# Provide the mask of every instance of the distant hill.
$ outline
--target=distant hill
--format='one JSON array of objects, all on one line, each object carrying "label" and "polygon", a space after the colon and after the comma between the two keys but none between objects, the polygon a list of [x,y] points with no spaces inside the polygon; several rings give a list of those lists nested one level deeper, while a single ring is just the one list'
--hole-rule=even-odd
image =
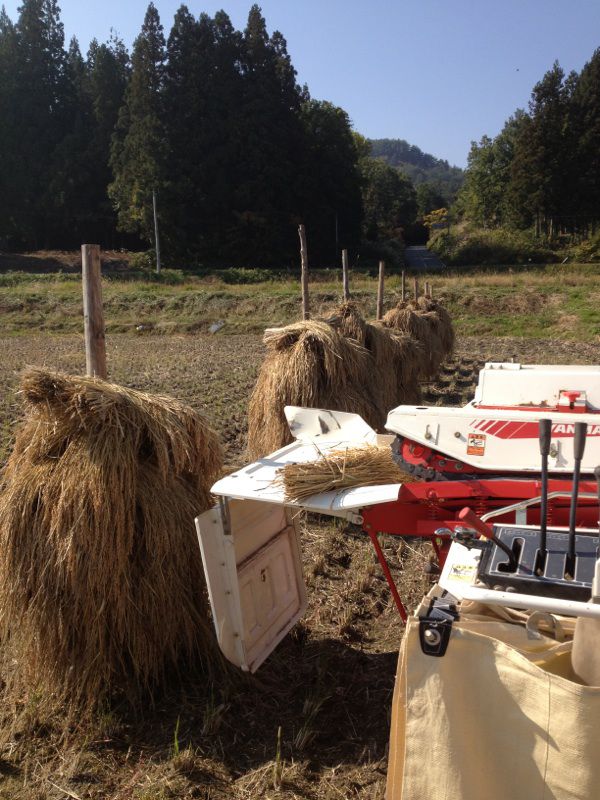
[{"label": "distant hill", "polygon": [[452,166],[445,160],[439,159],[402,139],[371,139],[372,157],[383,159],[392,166],[401,170],[410,177],[416,186],[422,183],[430,184],[450,203],[463,182],[464,178],[464,171],[458,167]]}]

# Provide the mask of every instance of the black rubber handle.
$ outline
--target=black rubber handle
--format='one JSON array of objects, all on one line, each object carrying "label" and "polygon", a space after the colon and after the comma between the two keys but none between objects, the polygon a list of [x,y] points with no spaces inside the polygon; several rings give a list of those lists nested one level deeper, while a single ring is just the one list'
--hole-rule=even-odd
[{"label": "black rubber handle", "polygon": [[587,431],[587,423],[583,422],[575,422],[574,447],[574,460],[581,460],[583,457],[585,446]]},{"label": "black rubber handle", "polygon": [[546,458],[549,454],[551,439],[551,432],[552,420],[544,418],[539,420],[539,438],[540,454]]}]

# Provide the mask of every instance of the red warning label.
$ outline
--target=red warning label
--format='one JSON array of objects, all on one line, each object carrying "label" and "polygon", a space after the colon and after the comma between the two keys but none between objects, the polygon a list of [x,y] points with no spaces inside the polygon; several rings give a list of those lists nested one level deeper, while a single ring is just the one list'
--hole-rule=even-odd
[{"label": "red warning label", "polygon": [[486,438],[486,434],[474,433],[468,434],[467,449],[467,454],[475,456],[483,456],[485,452]]}]

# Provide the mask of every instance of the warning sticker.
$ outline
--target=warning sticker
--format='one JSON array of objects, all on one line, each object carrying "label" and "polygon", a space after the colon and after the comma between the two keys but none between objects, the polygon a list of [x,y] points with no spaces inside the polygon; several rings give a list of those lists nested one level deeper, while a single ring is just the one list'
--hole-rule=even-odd
[{"label": "warning sticker", "polygon": [[470,563],[465,564],[456,563],[452,564],[448,577],[451,580],[458,581],[469,584],[473,583],[476,576],[477,565]]},{"label": "warning sticker", "polygon": [[485,451],[486,439],[486,435],[478,433],[468,433],[467,450],[467,455],[483,456]]}]

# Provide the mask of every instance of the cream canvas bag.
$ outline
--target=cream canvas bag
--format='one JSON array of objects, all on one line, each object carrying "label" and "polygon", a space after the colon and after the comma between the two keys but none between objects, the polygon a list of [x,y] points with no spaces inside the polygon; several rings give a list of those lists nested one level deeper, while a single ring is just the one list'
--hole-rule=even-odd
[{"label": "cream canvas bag", "polygon": [[400,652],[393,702],[387,787],[387,800],[596,800],[600,800],[600,688],[576,684],[570,666],[571,641],[558,643],[547,635],[532,638],[523,625],[474,613],[464,613],[464,605],[460,620],[453,624],[447,651],[443,658],[423,655],[419,640],[419,619],[410,618]]}]

